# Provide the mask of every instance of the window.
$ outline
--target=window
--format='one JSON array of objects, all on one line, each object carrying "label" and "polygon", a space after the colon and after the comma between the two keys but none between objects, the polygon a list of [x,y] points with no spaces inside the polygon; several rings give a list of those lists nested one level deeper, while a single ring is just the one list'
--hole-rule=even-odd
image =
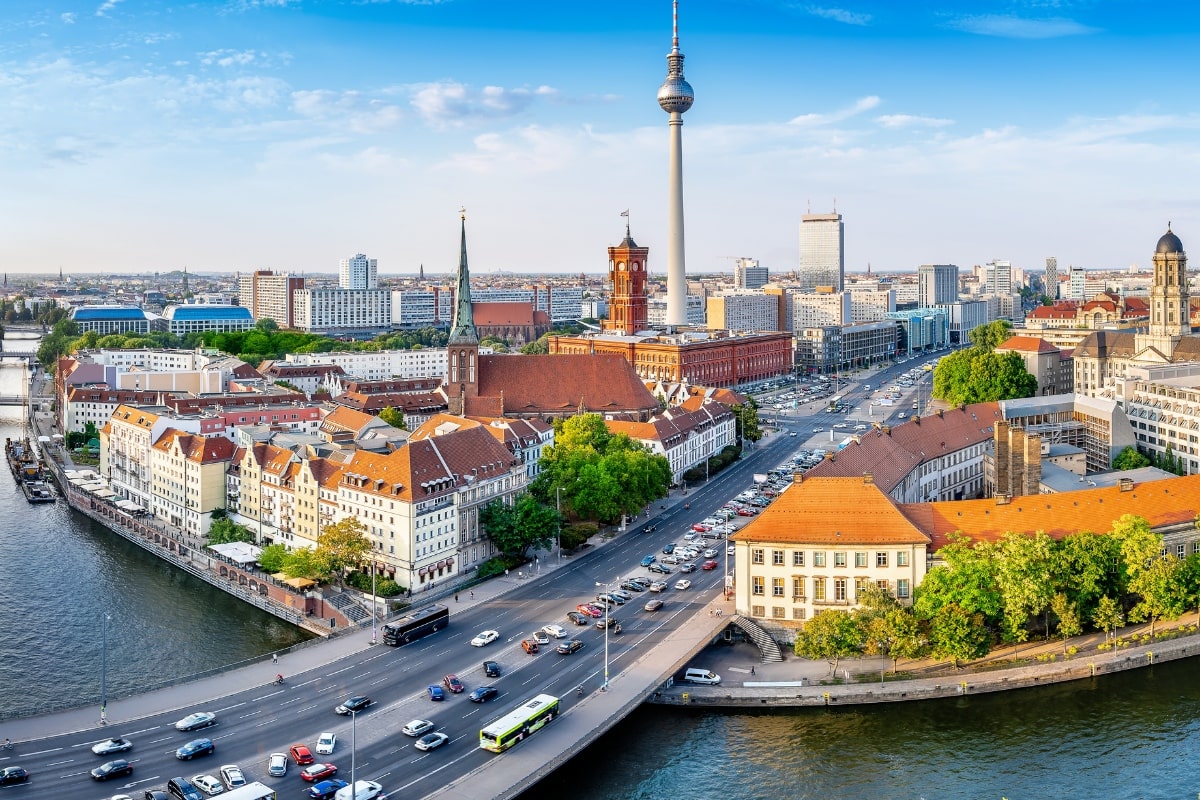
[{"label": "window", "polygon": [[814,601],[821,602],[825,601],[826,597],[826,579],[818,577],[813,579],[813,597]]},{"label": "window", "polygon": [[752,549],[752,563],[759,565],[764,564],[764,550],[760,548]]},{"label": "window", "polygon": [[885,592],[889,591],[889,581],[885,579],[881,579],[876,581],[876,585]]},{"label": "window", "polygon": [[886,551],[882,552],[876,552],[876,566],[880,568],[884,568],[888,567],[888,555]]},{"label": "window", "polygon": [[846,596],[847,582],[845,578],[836,578],[834,581],[834,601],[844,602],[847,598]]},{"label": "window", "polygon": [[772,562],[774,566],[783,566],[785,553],[781,550],[773,550],[773,557]]},{"label": "window", "polygon": [[862,568],[867,566],[867,552],[855,552],[854,556],[856,568]]},{"label": "window", "polygon": [[765,591],[765,584],[763,576],[752,576],[752,594],[762,596]]},{"label": "window", "polygon": [[857,600],[862,597],[863,593],[870,584],[870,580],[867,578],[855,578],[855,599]]},{"label": "window", "polygon": [[1182,544],[1177,545],[1177,552],[1176,554],[1179,559],[1185,558],[1186,552],[1185,554],[1186,545],[1181,543]]},{"label": "window", "polygon": [[[793,567],[804,567],[805,557],[804,551],[793,551],[792,556],[792,563]],[[1200,542],[1197,542],[1193,547],[1200,547]]]},{"label": "window", "polygon": [[897,582],[897,598],[901,599],[905,599],[909,597],[909,579],[899,579]]},{"label": "window", "polygon": [[761,618],[765,616],[765,607],[761,605],[755,605],[751,608],[752,616]]},{"label": "window", "polygon": [[824,567],[826,564],[825,553],[822,551],[817,551],[813,553],[813,557],[814,567]]},{"label": "window", "polygon": [[793,619],[800,620],[806,619],[806,609],[803,607],[793,607]]},{"label": "window", "polygon": [[804,599],[804,576],[794,576],[792,579],[793,595],[793,599]]},{"label": "window", "polygon": [[784,578],[773,578],[772,583],[773,597],[784,597]]},{"label": "window", "polygon": [[772,606],[772,617],[776,619],[786,619],[786,609],[781,606]]},{"label": "window", "polygon": [[846,553],[841,551],[834,552],[834,567],[846,567],[847,563]]},{"label": "window", "polygon": [[897,551],[896,556],[896,562],[897,566],[902,567],[908,566],[908,551]]}]

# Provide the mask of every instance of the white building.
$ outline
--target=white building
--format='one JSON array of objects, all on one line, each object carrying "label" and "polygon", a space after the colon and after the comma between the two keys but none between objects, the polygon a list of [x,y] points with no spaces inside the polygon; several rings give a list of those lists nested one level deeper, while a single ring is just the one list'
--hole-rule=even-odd
[{"label": "white building", "polygon": [[385,290],[301,289],[294,292],[293,302],[294,312],[294,327],[309,332],[335,335],[358,334],[369,334],[391,329],[391,293]]},{"label": "white building", "polygon": [[939,264],[935,265],[921,265],[918,269],[918,305],[922,307],[929,307],[956,302],[958,298],[958,266],[949,264]]},{"label": "white building", "polygon": [[239,278],[239,304],[249,309],[255,320],[272,319],[281,328],[292,328],[294,323],[293,304],[293,291],[304,288],[304,279],[286,274],[277,274],[269,270],[261,270]]},{"label": "white building", "polygon": [[777,297],[763,294],[761,291],[748,290],[721,292],[707,299],[707,325],[710,330],[756,331],[771,331],[782,330],[778,317],[779,305]]},{"label": "white building", "polygon": [[734,265],[734,287],[741,289],[758,289],[765,285],[769,282],[768,268],[759,265],[758,259],[748,258],[737,258]]},{"label": "white building", "polygon": [[805,214],[800,225],[800,261],[799,268],[801,289],[813,289],[820,287],[831,287],[838,291],[844,289],[844,228],[841,215],[836,213],[828,214]]},{"label": "white building", "polygon": [[[393,350],[289,354],[281,364],[306,365],[338,365],[348,375],[366,381],[385,380],[393,378],[418,378],[444,376],[448,371],[448,357],[446,348],[429,348],[416,350]],[[493,354],[493,350],[488,347],[481,347],[478,352],[482,355]]]},{"label": "white building", "polygon": [[454,310],[453,294],[451,290],[434,287],[430,289],[415,289],[395,290],[391,292],[392,304],[392,326],[402,328],[411,328],[433,326],[449,323],[452,319]]},{"label": "white building", "polygon": [[860,289],[844,293],[850,296],[851,308],[851,323],[855,324],[880,321],[886,318],[887,314],[896,311],[896,292],[892,289],[881,289],[875,290]]},{"label": "white building", "polygon": [[1013,272],[1010,260],[994,260],[984,266],[983,294],[1011,295],[1013,290]]},{"label": "white building", "polygon": [[370,259],[360,253],[348,259],[342,259],[339,263],[339,287],[346,290],[378,289],[377,259]]},{"label": "white building", "polygon": [[[688,293],[686,297],[686,307],[687,325],[702,326],[706,325],[706,296],[698,294]],[[666,327],[667,311],[667,298],[663,297],[648,297],[647,316],[647,321],[650,326],[657,327]]]},{"label": "white building", "polygon": [[824,326],[849,324],[853,318],[852,293],[839,291],[835,292],[799,292],[791,294],[792,312],[793,331]]}]

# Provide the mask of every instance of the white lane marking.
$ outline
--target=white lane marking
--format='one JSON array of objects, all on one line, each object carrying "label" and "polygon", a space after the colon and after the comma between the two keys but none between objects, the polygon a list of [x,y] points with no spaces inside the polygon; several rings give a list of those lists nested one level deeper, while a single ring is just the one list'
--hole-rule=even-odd
[{"label": "white lane marking", "polygon": [[149,744],[155,744],[169,740],[174,737],[167,736],[156,740],[152,740]]},{"label": "white lane marking", "polygon": [[22,753],[20,756],[24,758],[49,753],[57,752],[62,750],[65,748],[59,747],[44,750],[27,753]]},{"label": "white lane marking", "polygon": [[254,698],[254,702],[258,702],[283,694],[285,690],[274,692]]},{"label": "white lane marking", "polygon": [[212,713],[221,713],[227,711],[246,705],[246,702],[240,702],[226,707],[217,709],[217,711]]},{"label": "white lane marking", "polygon": [[317,704],[312,704],[307,706],[296,709],[294,713],[303,713],[314,708],[318,707]]},{"label": "white lane marking", "polygon": [[324,677],[331,677],[338,674],[348,671],[352,669],[357,668],[358,664],[348,664],[348,665],[338,670],[329,673]]},{"label": "white lane marking", "polygon": [[52,767],[64,764],[74,763],[74,759],[66,759],[66,760],[54,762],[51,762],[46,765],[48,767]]},{"label": "white lane marking", "polygon": [[263,713],[264,709],[257,709],[237,718],[239,719],[246,719],[253,716]]}]

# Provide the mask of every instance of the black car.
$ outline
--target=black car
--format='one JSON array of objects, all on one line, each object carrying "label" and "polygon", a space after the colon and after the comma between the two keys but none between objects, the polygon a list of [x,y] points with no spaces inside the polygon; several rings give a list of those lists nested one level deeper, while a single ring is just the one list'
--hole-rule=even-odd
[{"label": "black car", "polygon": [[498,689],[492,686],[483,686],[475,689],[469,695],[469,699],[473,702],[482,703],[494,698],[499,694]]},{"label": "black car", "polygon": [[345,701],[335,709],[335,712],[341,715],[346,715],[353,712],[357,713],[365,709],[371,705],[373,701],[369,697],[363,696],[352,696]]},{"label": "black car", "polygon": [[0,770],[0,785],[5,785],[28,782],[29,778],[29,773],[24,768],[18,767],[7,767]]},{"label": "black car", "polygon": [[211,739],[203,738],[191,741],[178,748],[175,753],[177,759],[184,760],[190,760],[201,755],[211,755],[215,750],[215,746]]},{"label": "black car", "polygon": [[620,584],[620,588],[625,590],[639,593],[645,591],[645,587],[638,583],[631,581],[625,581]]},{"label": "black car", "polygon": [[94,780],[101,781],[114,777],[129,775],[133,773],[133,767],[131,763],[124,759],[117,759],[105,763],[98,767],[91,770],[90,774]]},{"label": "black car", "polygon": [[583,642],[575,639],[571,639],[557,645],[556,652],[561,655],[567,655],[575,653],[583,647]]},{"label": "black car", "polygon": [[567,613],[568,619],[573,623],[580,626],[585,626],[590,624],[591,619],[589,616],[577,611],[572,611]]},{"label": "black car", "polygon": [[662,554],[669,555],[673,553],[675,549],[675,543],[669,543],[662,548]]},{"label": "black car", "polygon": [[499,663],[489,660],[484,662],[483,663],[483,670],[486,677],[499,677],[501,674],[501,669]]}]

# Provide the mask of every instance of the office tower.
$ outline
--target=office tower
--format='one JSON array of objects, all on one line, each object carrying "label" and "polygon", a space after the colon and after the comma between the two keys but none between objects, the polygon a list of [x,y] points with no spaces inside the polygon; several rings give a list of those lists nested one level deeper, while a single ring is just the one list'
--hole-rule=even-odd
[{"label": "office tower", "polygon": [[757,259],[747,258],[739,258],[735,260],[734,273],[734,287],[742,289],[754,289],[761,288],[769,282],[768,271],[766,267],[760,267]]},{"label": "office tower", "polygon": [[378,289],[377,259],[368,259],[365,255],[360,253],[348,259],[344,259],[339,262],[339,289]]},{"label": "office tower", "polygon": [[1045,295],[1053,301],[1058,299],[1058,282],[1057,261],[1056,257],[1049,257],[1046,259],[1045,284]]},{"label": "office tower", "polygon": [[835,212],[828,214],[807,214],[802,217],[800,228],[800,283],[802,289],[814,289],[818,287],[832,287],[836,292],[844,289],[844,229],[841,215]]},{"label": "office tower", "polygon": [[920,265],[918,269],[918,307],[931,307],[942,304],[952,303],[958,301],[958,267],[954,265],[937,265]]},{"label": "office tower", "polygon": [[984,266],[984,294],[1012,295],[1012,269],[1010,261],[1002,260],[994,260]]},{"label": "office tower", "polygon": [[256,322],[263,319],[272,319],[281,328],[293,328],[295,314],[294,293],[305,287],[304,278],[283,274],[277,274],[269,270],[258,270],[251,274],[239,277],[239,304],[249,309]]},{"label": "office tower", "polygon": [[657,98],[661,108],[669,114],[669,190],[667,276],[667,325],[683,325],[687,323],[686,276],[684,252],[684,224],[682,158],[682,114],[692,106],[694,99],[693,89],[684,78],[683,65],[685,56],[679,51],[678,30],[678,0],[673,3],[673,36],[672,49],[668,57],[668,75],[658,92]]}]

